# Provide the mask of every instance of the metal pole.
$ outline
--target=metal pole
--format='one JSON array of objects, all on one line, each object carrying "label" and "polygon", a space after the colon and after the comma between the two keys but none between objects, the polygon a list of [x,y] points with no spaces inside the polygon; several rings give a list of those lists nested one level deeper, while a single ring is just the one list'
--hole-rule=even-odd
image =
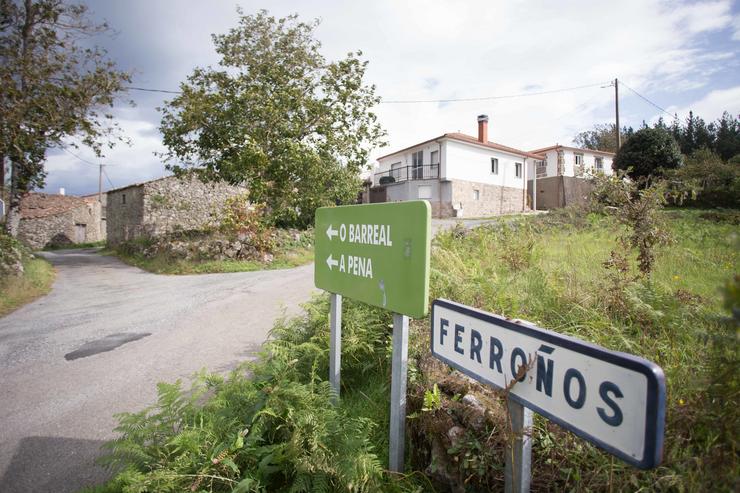
[{"label": "metal pole", "polygon": [[391,396],[390,415],[389,470],[396,472],[403,472],[404,468],[405,433],[406,405],[407,371],[408,335],[409,317],[394,312],[393,317],[393,342]]},{"label": "metal pole", "polygon": [[340,393],[341,352],[341,326],[342,304],[342,296],[338,294],[330,293],[330,357],[330,384],[336,396],[335,404],[338,400]]},{"label": "metal pole", "polygon": [[618,80],[616,77],[614,81],[615,93],[615,105],[616,123],[616,127],[617,151],[621,146],[620,124],[619,119],[619,107],[618,84]]},{"label": "metal pole", "polygon": [[100,164],[99,167],[99,184],[98,200],[102,205],[102,186],[103,168],[104,164]]},{"label": "metal pole", "polygon": [[529,409],[508,398],[508,408],[511,421],[513,440],[510,446],[506,447],[505,470],[505,493],[528,493],[530,489],[531,477],[531,436],[533,421],[533,412]]}]

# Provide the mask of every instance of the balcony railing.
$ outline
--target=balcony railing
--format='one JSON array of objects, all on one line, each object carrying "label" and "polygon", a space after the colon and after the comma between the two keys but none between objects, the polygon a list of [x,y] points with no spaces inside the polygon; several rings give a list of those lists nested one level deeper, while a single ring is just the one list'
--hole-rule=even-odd
[{"label": "balcony railing", "polygon": [[422,165],[398,167],[384,172],[374,174],[374,183],[377,185],[383,185],[411,180],[418,180],[435,179],[439,178],[439,164],[430,164],[428,165]]}]

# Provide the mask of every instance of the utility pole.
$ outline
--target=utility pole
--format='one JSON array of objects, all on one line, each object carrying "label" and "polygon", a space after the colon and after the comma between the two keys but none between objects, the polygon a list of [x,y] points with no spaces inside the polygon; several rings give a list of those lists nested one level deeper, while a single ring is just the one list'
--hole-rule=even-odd
[{"label": "utility pole", "polygon": [[618,83],[618,79],[616,78],[614,79],[615,95],[615,103],[616,125],[616,140],[617,146],[616,150],[618,150],[621,146],[620,124],[619,119],[619,106]]},{"label": "utility pole", "polygon": [[101,205],[102,203],[102,187],[103,169],[104,165],[103,164],[99,164],[99,185],[98,200]]}]

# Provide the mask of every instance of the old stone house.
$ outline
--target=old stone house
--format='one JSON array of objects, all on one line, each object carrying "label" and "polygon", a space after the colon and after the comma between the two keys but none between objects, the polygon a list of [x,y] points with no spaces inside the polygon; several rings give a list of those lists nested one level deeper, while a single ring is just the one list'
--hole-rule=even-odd
[{"label": "old stone house", "polygon": [[246,193],[246,188],[218,182],[204,183],[194,176],[179,178],[172,175],[155,180],[107,191],[106,222],[108,243],[113,245],[141,237],[154,236],[178,230],[194,230],[217,225],[220,221],[226,200],[230,197]]},{"label": "old stone house", "polygon": [[24,196],[21,201],[21,217],[19,225],[18,238],[33,249],[40,249],[49,246],[76,243],[97,242],[105,239],[105,230],[101,226],[101,207],[99,202],[95,199],[60,194],[30,193]]}]

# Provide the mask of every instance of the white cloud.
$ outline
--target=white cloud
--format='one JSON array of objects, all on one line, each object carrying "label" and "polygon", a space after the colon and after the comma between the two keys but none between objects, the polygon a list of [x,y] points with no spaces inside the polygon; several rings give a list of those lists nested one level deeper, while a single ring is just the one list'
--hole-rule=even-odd
[{"label": "white cloud", "polygon": [[[429,0],[355,2],[329,1],[307,3],[295,0],[270,4],[271,14],[281,17],[296,11],[302,20],[323,19],[316,34],[323,44],[322,52],[331,60],[361,48],[369,63],[367,79],[386,100],[466,98],[556,89],[610,81],[617,77],[647,97],[681,112],[687,107],[685,93],[707,92],[724,71],[737,71],[737,56],[730,46],[719,47],[708,43],[708,36],[733,28],[726,37],[740,40],[740,20],[731,18],[731,1],[665,2],[658,0],[625,0],[618,2],[575,0],[565,2],[484,0],[460,2]],[[445,104],[383,104],[376,109],[391,146],[375,151],[373,157],[451,131],[476,133],[476,114],[489,114],[491,140],[526,149],[556,143],[569,143],[576,132],[613,118],[613,89],[597,87],[534,97]],[[218,63],[209,34],[222,33],[236,24],[236,15],[230,3],[132,0],[126,3],[101,3],[101,8],[113,9],[112,24],[123,31],[119,38],[132,66],[146,67],[136,78],[142,85],[163,84],[170,90],[197,66]],[[117,186],[163,175],[163,164],[151,154],[163,148],[156,130],[158,115],[141,110],[119,111],[122,126],[134,140],[131,148],[120,146],[106,157],[113,165],[108,172]],[[713,90],[692,107],[704,117],[716,118],[723,109],[737,108],[735,94]],[[624,123],[636,125],[659,112],[623,90]],[[72,166],[74,161],[58,155],[49,162],[50,175]],[[246,13],[254,13],[265,4],[241,2]],[[92,166],[77,165],[93,172],[87,187],[97,188],[97,176]],[[88,174],[80,174],[80,179],[88,180]]]},{"label": "white cloud", "polygon": [[695,114],[707,119],[711,121],[721,116],[723,111],[728,111],[735,115],[740,114],[740,85],[729,88],[712,91],[700,99],[681,107],[672,106],[666,109],[671,113],[676,112],[680,115],[687,115],[690,110]]}]

